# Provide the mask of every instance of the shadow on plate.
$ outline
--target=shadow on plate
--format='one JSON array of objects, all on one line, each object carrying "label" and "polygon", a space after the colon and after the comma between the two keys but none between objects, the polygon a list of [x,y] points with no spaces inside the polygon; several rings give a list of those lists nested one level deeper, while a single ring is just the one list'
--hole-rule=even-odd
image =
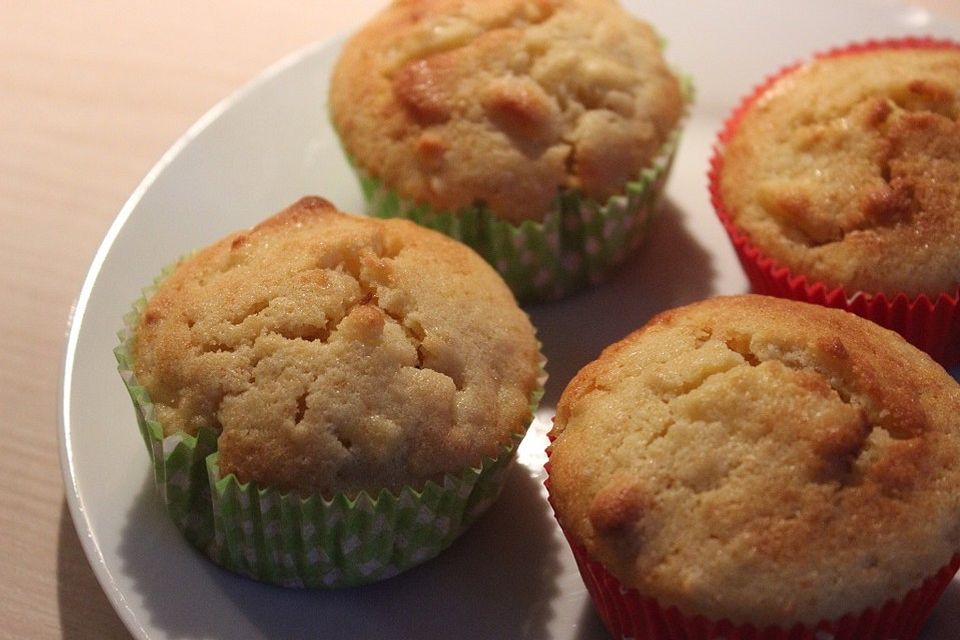
[{"label": "shadow on plate", "polygon": [[[124,573],[133,576],[136,594],[147,611],[151,625],[164,630],[170,638],[230,639],[248,637],[279,638],[355,637],[372,638],[463,638],[546,638],[556,589],[556,577],[560,570],[561,539],[538,482],[523,466],[514,465],[500,500],[469,530],[440,556],[391,580],[367,586],[340,590],[293,590],[256,583],[216,567],[184,542],[161,510],[152,482],[146,481],[128,517],[120,550]],[[182,547],[182,553],[159,554],[158,538],[173,536]]]},{"label": "shadow on plate", "polygon": [[651,224],[648,236],[635,255],[626,262],[605,282],[563,301],[530,306],[528,310],[543,344],[549,375],[544,402],[544,406],[555,406],[561,391],[580,368],[597,357],[602,349],[640,327],[656,313],[713,295],[716,273],[711,256],[685,228],[682,212],[666,199]]},{"label": "shadow on plate", "polygon": [[57,548],[57,584],[58,606],[61,630],[63,640],[101,640],[130,638],[129,634],[102,590],[85,555],[65,499],[61,508]]},{"label": "shadow on plate", "polygon": [[575,640],[591,640],[606,639],[610,637],[592,603],[588,599],[584,602],[578,625]]},{"label": "shadow on plate", "polygon": [[918,640],[944,640],[957,638],[960,627],[960,582],[955,578],[948,586],[931,615],[925,624]]}]

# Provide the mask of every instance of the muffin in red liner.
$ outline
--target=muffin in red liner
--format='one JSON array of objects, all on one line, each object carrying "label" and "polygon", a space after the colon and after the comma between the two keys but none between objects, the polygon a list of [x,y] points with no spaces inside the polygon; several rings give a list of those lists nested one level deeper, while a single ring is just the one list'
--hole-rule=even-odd
[{"label": "muffin in red liner", "polygon": [[747,295],[715,298],[660,314],[639,330],[609,348],[576,375],[558,401],[547,465],[549,499],[601,618],[614,637],[653,640],[912,640],[960,565],[960,399],[960,386],[928,356],[888,330],[848,312],[769,296]]},{"label": "muffin in red liner", "polygon": [[810,62],[786,67],[763,82],[734,110],[718,137],[709,170],[710,196],[755,292],[790,298],[848,310],[896,331],[947,367],[960,363],[960,109],[960,43],[928,38],[903,38],[854,44],[815,55]]}]

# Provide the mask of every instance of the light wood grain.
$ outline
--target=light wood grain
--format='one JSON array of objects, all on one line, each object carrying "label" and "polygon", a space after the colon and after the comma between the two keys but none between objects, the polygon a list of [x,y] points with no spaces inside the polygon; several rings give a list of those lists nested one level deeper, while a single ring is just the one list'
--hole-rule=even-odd
[{"label": "light wood grain", "polygon": [[[76,640],[129,637],[99,587],[84,556],[65,503],[59,466],[57,436],[57,394],[69,309],[96,248],[119,208],[147,170],[198,116],[277,59],[309,43],[352,28],[386,0],[252,2],[248,0],[200,2],[177,0],[162,2],[103,0],[86,2],[5,0],[0,7],[0,416],[0,638],[65,638]],[[922,5],[960,20],[960,0],[924,0]]]},{"label": "light wood grain", "polygon": [[57,446],[57,395],[68,312],[97,246],[125,199],[161,154],[204,112],[285,54],[348,29],[373,12],[382,0],[260,2],[242,1],[195,2],[181,0],[169,2],[0,2],[0,311],[0,533],[0,638],[129,638],[98,585],[85,558],[64,501]]}]

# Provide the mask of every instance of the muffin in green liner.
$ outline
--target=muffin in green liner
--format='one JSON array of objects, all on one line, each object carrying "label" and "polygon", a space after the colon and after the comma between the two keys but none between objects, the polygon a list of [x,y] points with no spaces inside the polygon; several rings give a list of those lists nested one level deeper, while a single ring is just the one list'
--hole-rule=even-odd
[{"label": "muffin in green liner", "polygon": [[[127,314],[116,353],[120,373],[132,399],[139,426],[152,460],[158,491],[173,521],[188,541],[221,566],[258,580],[291,587],[336,587],[358,585],[391,577],[436,555],[448,546],[497,498],[516,449],[542,393],[545,374],[532,328],[497,275],[476,254],[443,236],[402,221],[379,221],[340,214],[320,199],[305,199],[250,231],[233,235],[164,272]],[[143,323],[165,322],[158,315],[176,318],[193,313],[188,302],[171,310],[170,295],[189,299],[191,282],[211,278],[223,268],[222,256],[230,263],[248,262],[254,270],[265,271],[257,256],[296,263],[296,246],[306,246],[351,261],[349,252],[369,241],[368,233],[381,239],[391,260],[398,264],[416,258],[435,260],[430,267],[455,260],[466,266],[449,278],[465,280],[451,291],[480,288],[472,293],[486,307],[495,300],[508,305],[502,312],[515,317],[510,331],[533,341],[534,363],[517,368],[524,404],[515,415],[505,410],[513,424],[495,429],[493,435],[483,427],[470,437],[489,441],[473,462],[422,479],[411,476],[409,483],[386,481],[377,489],[375,472],[370,483],[324,487],[267,478],[244,478],[271,456],[237,472],[223,472],[223,456],[237,453],[221,447],[231,423],[202,425],[192,433],[163,424],[161,413],[172,423],[170,406],[160,411],[138,372],[138,331]],[[429,314],[410,314],[427,325],[417,351],[423,351],[421,367],[437,366],[430,352],[436,348]],[[371,301],[369,290],[362,294],[360,305],[381,304],[390,311],[390,302],[375,299],[390,293],[377,285]],[[401,264],[383,279],[393,285],[403,281],[405,268]],[[401,459],[402,474],[388,468],[385,477],[400,478],[412,473]],[[215,282],[227,299],[243,296],[231,291],[226,282]],[[230,253],[242,245],[253,251],[240,261]],[[464,373],[460,399],[471,384],[472,370]],[[355,453],[364,445],[349,426]],[[203,318],[193,318],[185,324],[203,325]],[[165,298],[149,306],[161,289]],[[255,370],[254,379],[263,378],[265,369]],[[339,322],[343,327],[350,322],[350,312]],[[297,336],[294,347],[307,348]],[[496,334],[500,329],[492,326],[483,330]],[[218,353],[227,352],[227,345],[218,345]],[[348,477],[351,468],[344,466],[340,471]],[[190,275],[177,273],[183,264]],[[437,455],[455,457],[455,453],[441,452]],[[456,299],[449,288],[441,292]],[[154,367],[164,371],[167,362]],[[184,352],[195,346],[183,344]],[[296,281],[296,268],[289,277]]]},{"label": "muffin in green liner", "polygon": [[330,91],[330,116],[349,161],[358,173],[371,216],[407,218],[457,238],[477,250],[499,271],[521,301],[556,299],[602,280],[640,244],[667,178],[692,90],[690,83],[672,72],[661,56],[662,42],[651,27],[608,0],[555,0],[539,3],[505,0],[469,4],[458,0],[426,0],[416,3],[392,3],[348,41],[334,70]]},{"label": "muffin in green liner", "polygon": [[542,222],[526,221],[518,225],[500,220],[483,204],[466,207],[454,213],[433,210],[428,204],[404,200],[385,186],[383,182],[357,169],[369,214],[381,218],[405,218],[455,238],[477,250],[498,271],[521,301],[539,301],[559,299],[586,286],[599,284],[642,243],[657,207],[670,170],[680,131],[676,130],[653,166],[642,171],[639,179],[628,182],[624,194],[612,196],[603,205],[574,190],[558,192],[551,208]]}]

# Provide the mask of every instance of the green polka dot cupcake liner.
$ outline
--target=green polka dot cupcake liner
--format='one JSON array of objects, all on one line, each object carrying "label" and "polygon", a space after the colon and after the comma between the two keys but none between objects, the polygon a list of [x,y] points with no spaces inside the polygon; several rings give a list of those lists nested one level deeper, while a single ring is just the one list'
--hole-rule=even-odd
[{"label": "green polka dot cupcake liner", "polygon": [[[369,215],[384,218],[405,218],[459,240],[474,249],[498,271],[521,302],[536,302],[560,299],[586,287],[600,284],[642,244],[663,192],[679,142],[682,126],[678,126],[671,133],[652,163],[633,180],[627,183],[623,191],[602,202],[591,199],[575,189],[560,189],[543,221],[528,221],[516,224],[496,218],[482,202],[453,212],[435,209],[429,205],[402,198],[378,178],[369,174],[353,163],[360,182]],[[693,95],[692,83],[684,81],[685,102],[689,105]]]},{"label": "green polka dot cupcake liner", "polygon": [[[118,369],[134,405],[137,422],[151,459],[157,491],[172,521],[190,543],[217,564],[252,579],[288,587],[321,588],[348,587],[387,579],[440,554],[498,498],[521,436],[517,435],[493,457],[484,458],[480,463],[419,487],[405,487],[396,493],[384,490],[375,496],[363,491],[354,496],[338,494],[329,499],[318,495],[306,497],[241,482],[235,475],[221,475],[218,464],[217,433],[211,428],[201,428],[195,436],[181,432],[165,436],[147,391],[137,382],[133,362],[133,336],[146,301],[171,268],[167,269],[134,305],[133,310],[125,316],[115,353]],[[533,410],[541,397],[545,374],[530,402]]]}]

